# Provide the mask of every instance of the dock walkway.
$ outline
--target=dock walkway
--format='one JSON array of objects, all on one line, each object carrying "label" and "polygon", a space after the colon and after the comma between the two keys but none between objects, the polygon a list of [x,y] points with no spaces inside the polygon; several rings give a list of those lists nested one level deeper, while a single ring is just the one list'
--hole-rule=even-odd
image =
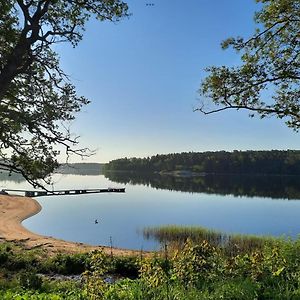
[{"label": "dock walkway", "polygon": [[125,188],[108,188],[106,189],[82,189],[62,190],[48,191],[44,191],[30,190],[32,191],[17,189],[3,189],[2,192],[7,192],[5,193],[13,192],[24,193],[25,196],[28,197],[51,196],[64,195],[73,195],[84,194],[105,193],[125,193]]}]

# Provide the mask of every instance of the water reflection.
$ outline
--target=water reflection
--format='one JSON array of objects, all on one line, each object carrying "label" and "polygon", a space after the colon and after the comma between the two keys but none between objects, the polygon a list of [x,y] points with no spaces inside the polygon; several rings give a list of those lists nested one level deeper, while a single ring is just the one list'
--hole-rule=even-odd
[{"label": "water reflection", "polygon": [[14,173],[10,173],[5,171],[1,171],[3,172],[0,172],[0,182],[5,182],[20,183],[25,182],[25,180],[21,174]]},{"label": "water reflection", "polygon": [[[193,178],[182,178],[166,177],[167,181],[163,180],[159,181],[160,176],[154,181],[144,181],[142,176],[138,174],[135,181],[130,175],[122,182],[119,177],[109,180],[102,175],[96,176],[60,175],[54,175],[55,189],[71,189],[75,187],[84,189],[106,187],[123,187],[125,183],[132,182],[126,185],[126,193],[116,194],[111,193],[48,197],[37,198],[43,208],[41,212],[23,223],[29,230],[40,234],[68,240],[96,245],[109,245],[112,238],[113,245],[123,248],[142,249],[147,250],[158,249],[160,245],[157,241],[144,239],[142,232],[145,227],[172,225],[187,226],[199,226],[231,234],[235,233],[279,236],[283,234],[294,237],[300,232],[299,214],[300,210],[300,201],[294,200],[289,201],[279,200],[273,200],[278,194],[272,198],[254,197],[235,197],[229,194],[244,195],[245,189],[249,195],[275,195],[274,191],[280,190],[278,182],[270,181],[271,187],[262,181],[266,178],[260,178],[263,189],[261,190],[254,186],[250,178],[241,185],[240,180],[231,182],[232,178],[227,178],[228,182],[217,181],[217,177],[211,178],[207,177]],[[299,193],[296,185],[287,184],[286,188],[285,197],[296,197]],[[99,220],[99,224],[95,224],[95,219]],[[13,182],[6,182],[13,186]],[[156,184],[156,188],[149,187]],[[280,178],[284,181],[288,178]],[[218,191],[223,195],[217,195]],[[178,192],[184,190],[189,192]],[[295,192],[291,193],[294,188]]]},{"label": "water reflection", "polygon": [[[176,191],[182,192],[211,194],[253,197],[266,197],[274,199],[289,199],[296,200],[300,199],[300,176],[280,176],[226,175],[210,175],[190,177],[184,177],[145,173],[123,172],[105,172],[104,176],[111,181],[122,184],[141,185],[163,190]],[[4,172],[0,172],[0,178],[1,188],[6,188],[20,186],[29,186],[23,177],[19,174]],[[70,174],[85,176],[99,176],[101,172],[97,170],[81,169],[71,168],[59,173],[62,175],[56,174],[54,177]]]},{"label": "water reflection", "polygon": [[139,185],[149,186],[153,188],[174,191],[178,191],[194,193],[200,193],[226,195],[256,197],[269,197],[275,199],[300,199],[300,177],[296,176],[270,176],[236,175],[209,175],[193,177],[180,177],[156,174],[119,172],[105,172],[105,177],[112,181],[124,184]]}]

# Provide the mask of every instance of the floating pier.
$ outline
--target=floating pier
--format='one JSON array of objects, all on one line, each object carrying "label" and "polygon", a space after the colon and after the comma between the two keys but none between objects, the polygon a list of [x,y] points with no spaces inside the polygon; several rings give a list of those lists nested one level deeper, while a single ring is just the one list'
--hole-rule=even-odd
[{"label": "floating pier", "polygon": [[35,190],[27,191],[29,190],[11,189],[3,189],[2,192],[7,192],[5,193],[13,192],[24,193],[25,196],[28,197],[51,196],[66,195],[92,194],[97,193],[125,193],[125,188],[108,188],[106,189],[80,189],[66,190],[46,191],[39,191]]}]

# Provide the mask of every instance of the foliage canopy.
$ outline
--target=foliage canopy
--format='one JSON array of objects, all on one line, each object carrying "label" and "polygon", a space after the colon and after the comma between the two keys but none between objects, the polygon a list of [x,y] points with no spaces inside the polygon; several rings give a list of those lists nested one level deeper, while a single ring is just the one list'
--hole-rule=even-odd
[{"label": "foliage canopy", "polygon": [[278,150],[266,151],[235,151],[231,152],[222,151],[210,152],[188,152],[159,155],[145,158],[127,158],[112,160],[103,168],[107,171],[128,171],[154,173],[165,173],[172,172],[179,175],[189,175],[186,171],[190,172],[210,174],[248,174],[291,175],[300,175],[300,151],[294,150],[282,151]]},{"label": "foliage canopy", "polygon": [[208,76],[202,81],[199,92],[203,99],[207,98],[211,99],[215,107],[209,108],[203,103],[197,110],[207,114],[213,113],[229,109],[245,109],[253,112],[249,115],[253,117],[255,112],[262,118],[269,116],[275,116],[281,119],[285,119],[287,125],[295,130],[300,129],[300,104],[299,100],[300,90],[300,39],[299,35],[300,23],[300,0],[255,0],[262,4],[262,9],[255,14],[255,20],[258,26],[254,35],[247,40],[241,37],[227,39],[222,44],[223,50],[231,47],[241,55],[241,65],[236,67],[216,66],[207,68]]},{"label": "foliage canopy", "polygon": [[107,20],[115,22],[128,15],[128,9],[127,4],[119,0],[5,0],[0,2],[0,169],[20,173],[32,184],[39,185],[37,179],[47,180],[47,175],[53,171],[58,165],[57,159],[62,147],[66,152],[67,156],[72,153],[83,155],[87,153],[87,149],[76,149],[77,138],[69,132],[68,124],[79,110],[90,101],[84,97],[78,96],[68,77],[59,65],[59,58],[52,45],[63,42],[69,42],[74,48],[82,38],[86,22],[92,17],[102,21]]}]

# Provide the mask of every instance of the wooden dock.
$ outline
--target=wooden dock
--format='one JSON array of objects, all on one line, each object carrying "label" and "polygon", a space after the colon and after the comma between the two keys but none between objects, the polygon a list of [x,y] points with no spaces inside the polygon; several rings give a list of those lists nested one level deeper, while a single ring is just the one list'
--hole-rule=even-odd
[{"label": "wooden dock", "polygon": [[44,191],[30,190],[32,191],[17,189],[4,189],[1,191],[8,193],[12,192],[23,193],[27,197],[51,196],[66,195],[75,195],[84,194],[105,193],[125,193],[125,188],[108,188],[106,189],[83,189],[63,190],[48,191]]}]

